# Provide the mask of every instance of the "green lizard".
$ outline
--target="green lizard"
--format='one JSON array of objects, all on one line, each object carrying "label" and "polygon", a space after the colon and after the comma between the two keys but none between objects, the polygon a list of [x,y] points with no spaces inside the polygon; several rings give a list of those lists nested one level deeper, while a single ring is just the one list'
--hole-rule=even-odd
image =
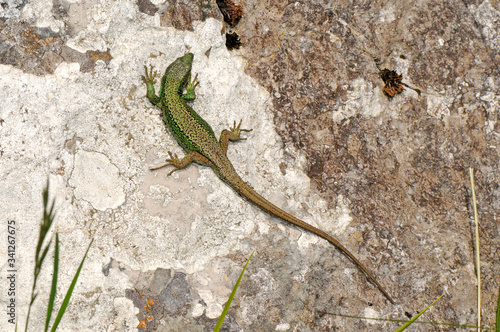
[{"label": "green lizard", "polygon": [[[159,96],[156,95],[154,86],[157,74],[151,65],[149,72],[145,65],[145,76],[142,77],[147,86],[147,98],[154,104],[161,108],[164,121],[179,144],[186,150],[187,154],[184,158],[180,159],[169,151],[170,158],[166,160],[167,164],[151,169],[157,169],[167,166],[174,166],[168,175],[177,170],[184,168],[194,162],[202,165],[211,167],[216,174],[239,194],[265,211],[275,216],[313,233],[330,242],[356,263],[367,276],[392,303],[395,303],[390,296],[363,265],[359,262],[357,258],[342,245],[338,240],[321,230],[285,212],[255,192],[253,188],[241,179],[226,155],[229,141],[246,140],[240,136],[241,132],[248,132],[252,129],[241,129],[241,120],[238,125],[234,124],[230,130],[223,130],[218,141],[211,126],[186,103],[196,98],[194,90],[197,85],[196,77],[191,81],[191,69],[194,57],[192,53],[187,53],[170,64],[161,80],[161,84]],[[188,91],[183,94],[184,90]]]}]

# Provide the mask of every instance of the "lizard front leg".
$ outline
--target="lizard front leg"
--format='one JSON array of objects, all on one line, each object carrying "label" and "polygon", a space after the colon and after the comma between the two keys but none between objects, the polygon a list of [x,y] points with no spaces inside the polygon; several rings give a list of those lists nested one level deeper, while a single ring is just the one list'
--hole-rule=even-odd
[{"label": "lizard front leg", "polygon": [[249,132],[253,130],[251,129],[244,129],[240,128],[242,121],[241,119],[239,123],[236,127],[236,122],[234,121],[233,127],[228,130],[226,129],[221,132],[220,138],[219,140],[219,144],[224,152],[224,153],[228,153],[227,152],[229,141],[247,140],[245,139],[247,138],[243,138],[240,136],[241,132]]},{"label": "lizard front leg", "polygon": [[209,159],[205,157],[199,153],[195,151],[189,152],[186,156],[181,159],[174,153],[173,155],[169,150],[169,153],[170,158],[165,160],[167,163],[163,165],[155,167],[150,167],[150,170],[157,170],[169,166],[175,167],[166,175],[168,176],[170,175],[175,171],[185,168],[193,162],[206,166],[213,166]]},{"label": "lizard front leg", "polygon": [[152,64],[150,67],[149,73],[147,66],[144,66],[145,70],[145,75],[142,76],[143,81],[146,83],[147,87],[147,96],[150,101],[155,105],[160,106],[160,101],[161,101],[160,97],[155,94],[154,82],[155,83],[156,81],[157,73],[158,72],[154,71]]},{"label": "lizard front leg", "polygon": [[197,73],[192,81],[190,80],[191,76],[188,78],[186,86],[186,93],[182,95],[182,98],[186,100],[187,101],[192,101],[196,99],[195,89],[198,85],[199,83],[197,80]]}]

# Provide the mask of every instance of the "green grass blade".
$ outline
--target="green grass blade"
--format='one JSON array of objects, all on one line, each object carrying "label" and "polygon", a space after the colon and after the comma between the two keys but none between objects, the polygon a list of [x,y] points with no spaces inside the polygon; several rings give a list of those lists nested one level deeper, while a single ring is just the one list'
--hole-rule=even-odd
[{"label": "green grass blade", "polygon": [[253,255],[254,252],[252,252],[245,265],[232,291],[228,300],[225,305],[220,317],[214,329],[214,332],[218,332],[220,329],[234,297],[241,280],[248,264]]},{"label": "green grass blade", "polygon": [[496,332],[500,332],[500,286],[499,288],[499,292],[497,305],[496,320],[496,329],[495,327]]},{"label": "green grass blade", "polygon": [[89,250],[93,242],[93,238],[88,247],[76,273],[69,288],[58,312],[57,316],[51,329],[51,332],[54,332],[57,328],[57,327],[61,320],[66,310],[70,300],[73,291],[80,273]]},{"label": "green grass blade", "polygon": [[426,311],[440,299],[444,294],[439,297],[427,307],[413,318],[398,329],[394,332],[400,332],[404,330],[415,321]]},{"label": "green grass blade", "polygon": [[38,271],[38,275],[41,271],[41,262],[43,262],[48,252],[48,251],[50,248],[51,243],[52,239],[51,239],[48,244],[44,249],[40,257],[40,261],[39,259],[40,265],[39,263],[40,269]]},{"label": "green grass blade", "polygon": [[59,242],[58,233],[56,233],[56,237],[54,255],[54,262],[53,273],[52,284],[47,311],[45,327],[45,332],[47,331],[49,326],[50,320],[52,314],[57,288],[58,269],[59,259]]},{"label": "green grass blade", "polygon": [[52,238],[49,242],[45,248],[43,248],[43,244],[47,236],[48,236],[50,227],[51,227],[55,217],[55,213],[54,208],[55,204],[55,200],[52,200],[51,205],[49,202],[49,180],[47,179],[46,187],[44,189],[42,194],[43,200],[43,218],[40,227],[39,236],[36,248],[35,255],[35,260],[33,284],[32,288],[31,297],[25,324],[25,332],[27,332],[28,328],[31,310],[37,296],[36,288],[37,284],[38,277],[41,271],[42,265],[49,248],[51,244]]}]

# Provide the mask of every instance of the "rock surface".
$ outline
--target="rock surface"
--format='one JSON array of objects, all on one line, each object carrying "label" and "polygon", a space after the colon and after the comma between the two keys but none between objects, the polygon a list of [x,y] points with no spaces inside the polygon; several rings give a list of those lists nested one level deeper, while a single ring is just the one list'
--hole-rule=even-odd
[{"label": "rock surface", "polygon": [[[243,14],[227,25],[215,1],[53,1],[6,1],[0,6],[0,214],[6,220],[16,220],[16,314],[22,327],[27,312],[39,223],[42,213],[41,194],[48,173],[57,210],[55,229],[61,238],[60,288],[56,302],[57,309],[91,238],[95,239],[60,329],[84,331],[211,331],[249,254],[256,249],[223,327],[228,331],[394,331],[399,324],[341,317],[337,314],[401,320],[415,315],[441,294],[446,294],[422,320],[474,325],[477,317],[473,227],[469,167],[474,168],[480,223],[483,326],[494,326],[500,269],[500,237],[497,216],[500,206],[500,105],[500,1],[390,1],[386,3],[338,1],[239,1],[235,5]],[[245,127],[254,129],[245,141],[230,145],[229,155],[240,175],[278,206],[334,235],[361,260],[394,297],[397,305],[391,305],[349,259],[324,241],[269,216],[241,199],[209,170],[195,165],[167,177],[168,170],[151,172],[148,167],[161,164],[169,152],[183,153],[164,127],[158,110],[147,101],[142,77],[144,64],[153,64],[160,71],[186,51],[195,53],[194,70],[200,82],[194,107],[218,132],[242,118]],[[44,267],[30,327],[43,326],[50,281],[50,262]],[[383,68],[395,71],[407,86],[392,98],[384,94]],[[454,327],[414,325],[414,331],[454,331]],[[225,33],[240,39],[231,52],[226,49]],[[0,284],[0,304],[8,305],[7,283]],[[7,257],[7,241],[0,242],[0,257]]]}]

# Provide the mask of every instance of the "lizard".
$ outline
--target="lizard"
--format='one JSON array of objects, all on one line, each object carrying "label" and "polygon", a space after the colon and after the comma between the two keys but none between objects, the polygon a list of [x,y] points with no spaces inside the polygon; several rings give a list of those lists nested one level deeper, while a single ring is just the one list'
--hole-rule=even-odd
[{"label": "lizard", "polygon": [[249,132],[253,129],[245,129],[241,128],[242,119],[237,126],[235,121],[232,128],[223,130],[218,141],[211,126],[186,103],[196,99],[195,89],[198,84],[197,75],[191,81],[191,70],[194,57],[193,53],[187,53],[178,58],[168,66],[161,80],[159,95],[156,95],[154,86],[158,74],[151,65],[149,70],[144,66],[145,74],[142,78],[147,87],[147,97],[151,103],[159,107],[162,112],[163,120],[178,143],[187,153],[181,160],[176,154],[168,153],[170,158],[165,160],[166,164],[150,169],[155,170],[169,166],[174,166],[167,176],[178,170],[182,169],[194,162],[203,166],[211,167],[217,176],[229,185],[240,195],[266,212],[272,215],[312,233],[328,241],[340,250],[354,262],[377,287],[390,302],[395,304],[391,297],[373,276],[350,251],[341,244],[336,238],[282,210],[261,196],[239,176],[227,156],[229,141],[246,140],[241,136],[241,132]]}]

